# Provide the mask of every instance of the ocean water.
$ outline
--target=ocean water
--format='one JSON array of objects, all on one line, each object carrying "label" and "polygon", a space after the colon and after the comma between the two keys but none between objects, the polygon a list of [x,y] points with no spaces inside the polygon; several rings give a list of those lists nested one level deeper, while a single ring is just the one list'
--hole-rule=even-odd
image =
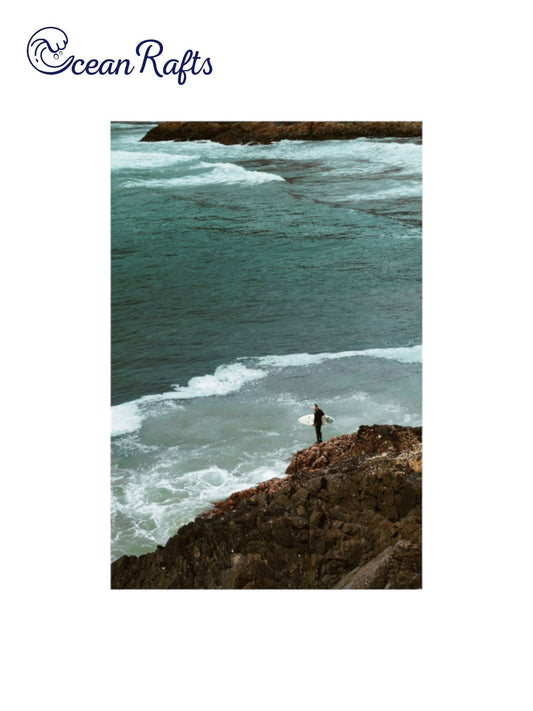
[{"label": "ocean water", "polygon": [[417,139],[360,139],[344,141],[282,141],[269,145],[223,146],[209,141],[144,143],[139,141],[152,125],[117,123],[111,125],[112,321],[111,558],[151,551],[211,504],[234,492],[283,473],[294,452],[314,442],[314,429],[298,424],[298,417],[311,411],[315,401],[335,422],[323,428],[323,438],[356,431],[361,424],[421,425],[422,334],[421,329],[422,143]]}]

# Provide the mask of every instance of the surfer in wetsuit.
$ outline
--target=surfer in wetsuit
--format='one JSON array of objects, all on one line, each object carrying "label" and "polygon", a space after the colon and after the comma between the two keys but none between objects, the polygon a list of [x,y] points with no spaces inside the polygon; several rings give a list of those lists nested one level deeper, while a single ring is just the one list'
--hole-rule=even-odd
[{"label": "surfer in wetsuit", "polygon": [[314,414],[314,425],[317,439],[317,443],[323,442],[322,441],[321,429],[322,423],[322,417],[324,416],[324,412],[319,408],[317,404],[313,404]]}]

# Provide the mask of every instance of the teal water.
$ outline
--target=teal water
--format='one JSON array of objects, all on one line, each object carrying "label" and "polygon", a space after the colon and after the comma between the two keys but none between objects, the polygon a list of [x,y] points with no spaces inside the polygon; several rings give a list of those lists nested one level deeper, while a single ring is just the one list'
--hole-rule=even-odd
[{"label": "teal water", "polygon": [[151,550],[217,498],[283,472],[293,452],[313,441],[313,430],[298,424],[297,417],[309,411],[316,400],[336,421],[323,432],[327,437],[374,423],[421,424],[421,142],[417,140],[283,141],[267,146],[224,146],[210,142],[140,143],[149,126],[113,123],[111,135],[112,281],[112,557]]}]

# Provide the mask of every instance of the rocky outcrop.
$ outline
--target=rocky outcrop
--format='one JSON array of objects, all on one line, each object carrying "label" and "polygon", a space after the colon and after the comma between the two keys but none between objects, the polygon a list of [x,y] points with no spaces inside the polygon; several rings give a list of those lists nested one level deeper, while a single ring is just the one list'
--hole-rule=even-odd
[{"label": "rocky outcrop", "polygon": [[359,567],[344,576],[334,587],[338,589],[395,589],[421,587],[421,544],[401,539],[366,564]]},{"label": "rocky outcrop", "polygon": [[185,141],[208,140],[224,144],[265,143],[287,139],[292,140],[343,140],[364,137],[370,138],[399,137],[422,137],[422,123],[414,121],[394,122],[365,122],[361,121],[351,122],[254,122],[247,121],[205,122],[182,122],[163,122],[154,127],[143,137],[142,141]]},{"label": "rocky outcrop", "polygon": [[113,588],[155,588],[298,589],[321,588],[353,589],[374,588],[421,588],[421,490],[422,428],[391,426],[363,426],[354,434],[337,437],[297,452],[283,477],[272,479],[247,490],[235,493],[180,529],[167,543],[152,553],[140,556],[124,556],[112,564],[111,584]]}]

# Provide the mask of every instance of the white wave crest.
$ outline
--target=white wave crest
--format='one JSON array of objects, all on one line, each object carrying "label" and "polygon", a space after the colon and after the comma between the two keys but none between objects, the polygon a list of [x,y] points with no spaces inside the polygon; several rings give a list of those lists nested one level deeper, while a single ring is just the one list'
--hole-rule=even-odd
[{"label": "white wave crest", "polygon": [[140,429],[142,425],[143,418],[138,406],[137,402],[133,401],[111,407],[111,433],[115,436],[134,432]]},{"label": "white wave crest", "polygon": [[217,396],[223,396],[239,390],[247,383],[265,377],[269,374],[263,370],[249,368],[239,363],[219,366],[213,374],[198,376],[191,378],[186,386],[173,385],[174,390],[163,393],[143,396],[137,400],[118,405],[112,406],[112,426],[111,431],[112,437],[134,432],[140,429],[144,420],[148,417],[159,412],[161,407],[171,406],[172,401]]},{"label": "white wave crest", "polygon": [[358,355],[389,359],[408,364],[422,362],[422,344],[409,347],[403,347],[384,349],[370,349],[365,351],[361,351],[356,353]]},{"label": "white wave crest", "polygon": [[416,183],[414,182],[409,184],[402,184],[373,192],[369,191],[364,194],[357,193],[348,195],[344,198],[345,201],[366,202],[372,202],[378,200],[397,200],[407,198],[422,198],[422,186],[420,182]]},{"label": "white wave crest", "polygon": [[277,367],[275,368],[307,366],[319,364],[325,361],[358,356],[363,356],[389,359],[404,363],[416,363],[422,361],[422,345],[415,345],[417,346],[382,349],[370,349],[358,351],[354,350],[334,353],[324,353],[314,354],[302,353],[290,354],[281,356],[277,355],[272,355],[261,357],[256,359],[257,364],[264,367]]},{"label": "white wave crest", "polygon": [[389,164],[407,168],[416,166],[421,168],[422,158],[422,144],[418,141],[405,140],[401,141],[359,138],[358,139],[311,141],[285,139],[268,144],[241,144],[225,145],[209,141],[193,141],[179,144],[180,152],[201,151],[203,156],[227,160],[269,159],[282,160],[307,160],[324,161],[328,163],[355,161]]},{"label": "white wave crest", "polygon": [[285,181],[281,176],[271,173],[247,170],[240,166],[229,163],[199,163],[194,166],[194,172],[185,175],[162,179],[131,180],[123,182],[122,187],[127,188],[145,187],[150,188],[168,188],[201,186],[211,184],[249,184],[253,185],[276,181]]},{"label": "white wave crest", "polygon": [[225,395],[231,392],[238,391],[241,387],[247,383],[267,376],[266,372],[262,370],[248,368],[239,363],[234,363],[229,365],[223,365],[217,368],[214,374],[195,377],[190,380],[187,386],[183,387],[179,386],[173,386],[175,389],[173,396],[182,399],[188,399],[200,397],[207,397],[215,395]]},{"label": "white wave crest", "polygon": [[162,168],[176,164],[190,163],[196,160],[198,156],[163,152],[157,152],[116,150],[111,152],[111,167],[113,171],[124,170],[143,170],[155,168]]},{"label": "white wave crest", "polygon": [[[321,353],[317,354],[299,353],[284,355],[274,355],[252,358],[241,358],[236,362],[219,366],[214,373],[191,378],[186,386],[173,385],[173,390],[163,393],[143,396],[137,400],[112,407],[112,435],[115,436],[134,432],[140,429],[144,420],[152,415],[161,414],[160,407],[179,407],[176,401],[227,395],[238,391],[247,384],[267,377],[271,369],[312,366],[331,360],[355,357],[367,357],[387,359],[407,364],[422,363],[422,345],[407,347],[343,351],[335,353]],[[244,365],[243,360],[248,361],[249,365]]]}]

